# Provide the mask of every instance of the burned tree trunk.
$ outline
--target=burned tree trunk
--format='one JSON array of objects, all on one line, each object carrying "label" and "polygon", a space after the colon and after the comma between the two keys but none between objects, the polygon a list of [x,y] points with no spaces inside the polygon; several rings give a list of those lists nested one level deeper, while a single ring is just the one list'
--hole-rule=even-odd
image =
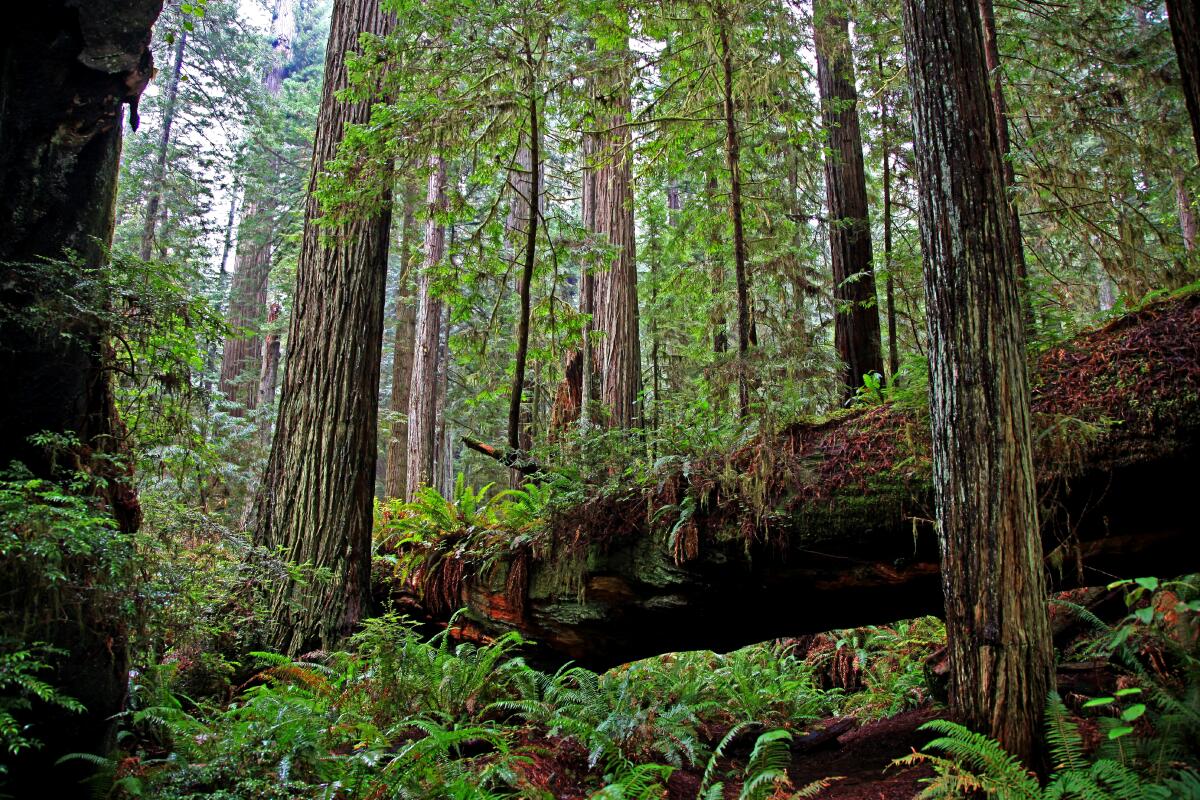
[{"label": "burned tree trunk", "polygon": [[862,383],[864,374],[884,372],[880,341],[880,326],[867,203],[864,163],[847,16],[826,5],[837,0],[825,0],[818,3],[814,12],[814,31],[823,122],[828,136],[828,149],[824,164],[835,309],[835,348],[847,368],[843,375],[844,395],[850,397]]},{"label": "burned tree trunk", "polygon": [[[344,58],[357,46],[361,33],[386,34],[392,21],[373,0],[337,0],[333,10],[304,227],[277,428],[262,485],[254,506],[254,541],[270,549],[281,548],[291,563],[329,572],[330,581],[282,579],[272,599],[273,646],[293,655],[314,648],[332,646],[351,631],[369,606],[370,542],[376,454],[376,422],[391,207],[385,200],[381,210],[342,222],[332,231],[317,226],[323,211],[314,190],[324,164],[336,155],[347,124],[365,124],[370,117],[371,102],[340,102],[336,95],[349,84]],[[377,176],[379,196],[390,197],[390,174]]]},{"label": "burned tree trunk", "polygon": [[996,738],[1010,751],[1030,763],[1036,752],[1045,695],[1053,684],[1053,650],[1050,639],[1035,482],[1021,296],[1007,196],[977,7],[969,0],[905,0],[904,30],[912,93],[929,342],[934,495],[937,509],[951,674],[949,687],[951,710],[967,724]]},{"label": "burned tree trunk", "polygon": [[[28,439],[39,432],[72,436],[78,441],[68,455],[97,478],[99,499],[122,532],[136,531],[141,513],[127,468],[117,468],[125,434],[117,415],[105,351],[107,344],[105,302],[87,271],[104,269],[112,235],[123,104],[131,104],[130,123],[136,128],[138,98],[154,70],[149,47],[151,28],[161,9],[161,0],[99,0],[86,4],[49,0],[11,14],[0,32],[0,317],[0,372],[7,382],[0,398],[0,470],[19,462],[39,479],[59,479],[54,453]],[[44,618],[29,611],[53,605],[39,587],[6,584],[0,607],[0,635],[26,642],[43,641],[68,651],[51,679],[56,688],[82,702],[88,711],[81,716],[39,706],[35,725],[26,733],[45,742],[43,748],[10,758],[7,790],[18,796],[73,796],[79,793],[78,781],[91,770],[54,763],[58,757],[71,752],[106,754],[113,744],[113,715],[121,710],[127,683],[127,634],[119,601],[96,591]],[[70,566],[62,584],[73,585],[87,580],[88,559],[82,559],[83,575]],[[74,300],[70,312],[61,307],[64,295]],[[8,576],[10,564],[0,557],[0,566]]]},{"label": "burned tree trunk", "polygon": [[430,158],[430,172],[427,189],[428,208],[424,232],[423,265],[417,281],[412,363],[407,416],[407,459],[404,497],[411,501],[420,487],[433,485],[436,438],[438,356],[440,351],[440,327],[442,316],[442,303],[433,290],[435,272],[445,256],[445,226],[440,217],[446,210],[446,166],[442,157]]}]

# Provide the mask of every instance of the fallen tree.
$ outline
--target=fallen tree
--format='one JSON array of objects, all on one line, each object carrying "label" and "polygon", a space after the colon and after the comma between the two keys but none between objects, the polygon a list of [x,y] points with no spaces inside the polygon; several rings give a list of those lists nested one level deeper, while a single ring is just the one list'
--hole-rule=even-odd
[{"label": "fallen tree", "polygon": [[[765,639],[940,613],[942,600],[930,486],[928,423],[919,405],[886,404],[844,413],[819,423],[797,423],[728,454],[665,469],[652,487],[598,495],[549,519],[537,535],[522,533],[492,544],[486,553],[466,547],[458,534],[426,546],[427,552],[392,584],[393,597],[407,609],[444,622],[459,606],[468,609],[455,622],[461,636],[479,638],[517,629],[548,653],[599,668],[672,650],[729,649]],[[1116,576],[1169,575],[1200,569],[1191,494],[1200,470],[1200,293],[1150,306],[1045,352],[1038,360],[1033,389],[1039,494],[1047,566],[1054,588],[1107,583]]]}]

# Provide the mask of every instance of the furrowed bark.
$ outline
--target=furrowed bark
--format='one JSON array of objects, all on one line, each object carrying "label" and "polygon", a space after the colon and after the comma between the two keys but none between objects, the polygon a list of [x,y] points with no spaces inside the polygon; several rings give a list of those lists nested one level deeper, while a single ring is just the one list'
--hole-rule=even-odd
[{"label": "furrowed bark", "polygon": [[1200,6],[1193,0],[1166,0],[1167,11],[1188,111],[1198,157],[1200,157]]},{"label": "furrowed bark", "polygon": [[600,398],[607,412],[609,425],[626,429],[639,425],[638,397],[641,390],[641,379],[632,168],[632,141],[627,124],[631,107],[626,49],[598,52],[601,57],[613,60],[593,82],[593,98],[601,128],[595,135],[596,150],[591,156],[594,161],[584,178],[593,182],[589,195],[593,204],[592,229],[614,252],[608,268],[597,272],[594,278],[594,312],[593,329],[601,333],[594,367],[600,378]]},{"label": "furrowed bark", "polygon": [[254,542],[270,549],[280,549],[291,564],[328,572],[329,580],[282,577],[272,596],[272,646],[290,655],[337,645],[369,609],[370,555],[376,452],[376,423],[390,222],[390,169],[372,173],[382,205],[327,229],[318,224],[324,212],[314,192],[324,164],[336,155],[347,124],[365,124],[370,118],[371,102],[339,102],[336,94],[349,84],[344,58],[357,46],[362,32],[385,35],[394,22],[373,0],[339,0],[334,4],[301,248],[277,427],[264,479],[254,506]]},{"label": "furrowed bark", "polygon": [[952,712],[970,726],[997,738],[1009,751],[1032,764],[1038,745],[1045,696],[1053,684],[1053,655],[1046,608],[1046,590],[1033,469],[1029,395],[1021,300],[1003,168],[977,5],[971,0],[904,0],[904,33],[912,94],[929,337],[933,482],[938,522],[951,670],[949,691]]},{"label": "furrowed bark", "polygon": [[865,173],[850,41],[848,18],[831,5],[841,0],[819,0],[814,11],[814,32],[823,123],[829,138],[824,165],[835,309],[835,348],[846,367],[843,377],[844,395],[850,398],[862,384],[864,375],[884,372],[880,342],[880,326],[875,278],[872,263],[872,245],[867,206]]}]

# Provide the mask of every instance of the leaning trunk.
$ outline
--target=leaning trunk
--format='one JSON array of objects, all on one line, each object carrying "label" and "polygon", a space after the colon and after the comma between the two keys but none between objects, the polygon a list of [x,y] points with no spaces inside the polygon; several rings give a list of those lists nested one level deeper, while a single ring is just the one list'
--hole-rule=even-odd
[{"label": "leaning trunk", "polygon": [[904,29],[912,95],[929,339],[933,485],[939,525],[951,674],[950,710],[970,726],[987,733],[1027,762],[1034,756],[1046,694],[1051,686],[1053,665],[1032,458],[1030,405],[1021,304],[1002,163],[988,81],[978,10],[973,0],[904,0]]},{"label": "leaning trunk", "polygon": [[[391,21],[373,0],[337,0],[333,10],[304,227],[297,272],[294,306],[276,433],[255,510],[255,542],[272,550],[281,549],[289,563],[328,573],[329,580],[291,574],[280,580],[272,600],[273,645],[289,655],[336,645],[367,611],[370,594],[370,544],[376,452],[376,426],[390,214],[389,203],[370,215],[339,222],[332,231],[319,225],[322,210],[314,189],[325,162],[336,156],[346,125],[365,125],[370,118],[371,102],[340,102],[336,95],[349,84],[344,60],[363,32],[384,35]],[[379,175],[378,194],[387,198],[390,175]]]}]

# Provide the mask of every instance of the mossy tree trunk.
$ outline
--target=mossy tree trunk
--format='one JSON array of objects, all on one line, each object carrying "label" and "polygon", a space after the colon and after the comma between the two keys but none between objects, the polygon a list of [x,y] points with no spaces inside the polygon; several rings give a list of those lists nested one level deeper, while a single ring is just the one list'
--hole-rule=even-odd
[{"label": "mossy tree trunk", "polygon": [[1029,762],[1037,749],[1043,705],[1052,681],[1053,653],[1050,638],[1032,456],[1030,405],[1021,305],[1002,162],[988,80],[978,8],[973,0],[904,0],[904,33],[912,94],[929,341],[934,494],[938,520],[951,668],[950,697],[952,711],[969,725],[995,737],[1011,751]]},{"label": "mossy tree trunk", "polygon": [[[132,104],[131,123],[136,125],[136,103],[154,69],[149,48],[151,27],[161,11],[161,0],[99,0],[86,4],[48,0],[11,14],[0,32],[0,310],[0,372],[7,382],[0,398],[0,470],[20,462],[39,478],[56,477],[54,454],[28,441],[36,433],[73,434],[80,442],[73,455],[105,481],[101,499],[121,530],[133,533],[140,523],[140,511],[128,472],[111,459],[123,455],[124,432],[116,413],[110,376],[104,360],[108,333],[99,315],[74,313],[30,318],[23,313],[39,307],[54,309],[63,296],[89,284],[84,271],[104,268],[112,233],[124,102]],[[105,753],[113,744],[112,716],[122,708],[127,683],[126,622],[97,595],[30,630],[22,624],[26,612],[41,603],[33,587],[6,586],[0,612],[1,635],[55,644],[68,652],[51,679],[55,686],[87,707],[83,717],[39,707],[37,725],[27,733],[45,742],[44,748],[5,760],[10,769],[6,790],[17,796],[78,796],[78,780],[91,771],[54,761],[68,752]],[[85,289],[75,300],[83,306],[105,302]],[[68,583],[85,581],[86,575],[69,574]]]},{"label": "mossy tree trunk", "polygon": [[[327,573],[328,580],[312,576],[282,578],[272,598],[273,646],[290,655],[333,645],[351,631],[369,604],[370,543],[376,455],[376,427],[391,204],[369,214],[340,223],[332,230],[317,226],[322,210],[314,191],[324,163],[336,155],[346,124],[367,124],[371,103],[338,101],[337,93],[349,84],[344,58],[357,46],[361,33],[387,34],[392,22],[374,0],[337,0],[333,9],[301,249],[276,433],[254,512],[255,543],[281,551],[291,563]],[[379,186],[379,194],[388,198],[391,186]],[[391,181],[390,175],[379,175],[375,180]]]},{"label": "mossy tree trunk", "polygon": [[872,263],[872,246],[867,204],[864,163],[848,19],[844,10],[836,6],[842,0],[820,0],[814,8],[814,34],[823,122],[829,140],[824,165],[835,310],[835,348],[846,367],[843,377],[844,394],[851,397],[869,372],[883,374],[879,316],[875,278]]}]

